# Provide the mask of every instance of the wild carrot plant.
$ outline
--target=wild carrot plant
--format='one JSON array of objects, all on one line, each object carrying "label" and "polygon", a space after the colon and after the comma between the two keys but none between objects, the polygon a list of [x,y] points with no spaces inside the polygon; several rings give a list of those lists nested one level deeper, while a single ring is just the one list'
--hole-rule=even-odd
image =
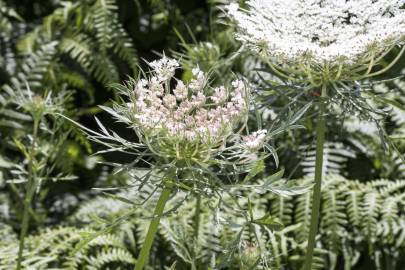
[{"label": "wild carrot plant", "polygon": [[[244,80],[234,80],[230,86],[211,86],[207,75],[197,67],[192,69],[192,78],[187,82],[174,78],[175,72],[179,65],[178,61],[165,57],[149,63],[151,70],[138,80],[131,79],[124,85],[116,84],[111,86],[120,93],[122,98],[121,102],[114,103],[112,107],[101,107],[118,121],[125,124],[134,131],[138,141],[129,141],[110,131],[97,119],[101,132],[95,132],[85,128],[91,139],[107,146],[109,151],[118,151],[136,155],[135,161],[130,166],[141,163],[149,167],[152,175],[159,175],[158,180],[153,183],[161,193],[152,216],[148,232],[135,267],[136,270],[144,269],[161,217],[168,213],[165,208],[166,202],[179,190],[186,191],[191,196],[195,196],[200,203],[200,196],[214,196],[225,190],[229,190],[241,174],[248,172],[255,163],[266,157],[265,152],[273,151],[267,144],[267,130],[259,130],[249,133],[246,124],[250,103],[250,87]],[[196,233],[198,232],[200,207],[197,202],[194,224]],[[134,179],[134,187],[140,188],[150,176],[144,179]],[[122,170],[128,165],[115,164]]]},{"label": "wild carrot plant", "polygon": [[[236,38],[240,40],[256,54],[261,55],[275,75],[295,86],[301,85],[304,90],[318,97],[318,116],[316,134],[317,141],[316,148],[316,163],[311,226],[308,241],[308,248],[304,269],[311,269],[313,253],[319,220],[320,194],[321,190],[324,145],[326,129],[325,117],[330,111],[327,106],[332,104],[345,105],[338,109],[345,111],[351,110],[359,112],[366,116],[368,120],[375,120],[379,112],[371,107],[364,97],[371,94],[355,91],[361,80],[382,74],[392,67],[400,58],[405,49],[404,43],[405,33],[405,11],[403,7],[404,2],[400,0],[384,1],[361,1],[266,1],[252,0],[247,2],[248,9],[242,9],[236,4],[230,4],[227,8],[228,15],[237,23]],[[389,65],[382,65],[382,59],[397,46],[402,47]]]}]

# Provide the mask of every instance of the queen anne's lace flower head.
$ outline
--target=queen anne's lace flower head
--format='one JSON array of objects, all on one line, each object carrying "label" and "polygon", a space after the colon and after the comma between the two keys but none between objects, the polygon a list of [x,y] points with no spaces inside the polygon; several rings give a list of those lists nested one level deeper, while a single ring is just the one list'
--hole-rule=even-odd
[{"label": "queen anne's lace flower head", "polygon": [[[242,80],[234,80],[230,86],[211,87],[206,74],[197,67],[192,70],[192,77],[188,83],[174,78],[175,70],[179,65],[176,60],[165,58],[149,63],[151,70],[146,78],[128,83],[129,93],[125,93],[130,99],[126,106],[114,108],[117,112],[130,122],[137,132],[141,141],[145,143],[154,153],[162,157],[179,160],[198,158],[199,160],[206,159],[218,150],[226,148],[227,143],[231,145],[234,153],[250,152],[259,142],[251,142],[252,146],[247,146],[243,136],[239,134],[240,128],[244,126],[248,114],[250,90],[248,84]],[[261,136],[258,140],[264,140]]]},{"label": "queen anne's lace flower head", "polygon": [[192,70],[193,77],[187,85],[181,81],[177,81],[173,91],[164,88],[164,82],[171,79],[178,64],[175,60],[164,58],[149,64],[153,69],[152,76],[145,81],[141,81],[136,86],[133,93],[134,101],[130,104],[133,118],[137,126],[146,136],[169,137],[175,141],[193,141],[197,140],[210,143],[216,143],[229,135],[233,129],[246,115],[247,105],[247,88],[243,82],[235,81],[234,86],[230,89],[231,95],[227,98],[227,92],[224,86],[212,89],[206,86],[207,80],[206,76],[198,67]]},{"label": "queen anne's lace flower head", "polygon": [[401,0],[304,0],[286,0],[282,1],[270,0],[251,0],[247,2],[250,9],[246,11],[240,10],[236,4],[230,4],[229,13],[236,21],[240,30],[237,36],[240,40],[245,41],[253,47],[259,48],[262,44],[270,55],[300,60],[308,55],[313,56],[314,60],[320,63],[337,61],[343,58],[353,62],[374,47],[378,51],[383,51],[387,47],[402,41],[405,34],[405,9],[400,8],[405,2]]},{"label": "queen anne's lace flower head", "polygon": [[221,184],[224,179],[228,188],[231,183],[236,183],[240,178],[235,176],[244,175],[265,158],[275,154],[267,143],[269,136],[264,129],[249,135],[247,123],[250,105],[250,85],[244,80],[235,80],[230,84],[212,86],[207,74],[197,68],[193,68],[191,78],[180,80],[174,77],[178,64],[176,60],[165,58],[149,63],[150,68],[149,72],[141,72],[143,78],[131,79],[124,84],[115,84],[111,86],[120,93],[121,98],[110,107],[99,106],[106,112],[113,116],[118,122],[123,123],[137,134],[130,139],[129,135],[123,137],[107,128],[96,118],[100,131],[96,132],[81,126],[88,134],[90,139],[107,146],[109,150],[103,150],[99,153],[117,151],[137,156],[132,162],[119,170],[130,169],[138,162],[142,162],[142,167],[147,164],[151,166],[143,181],[136,177],[135,182],[141,182],[141,186],[153,176],[151,184],[182,189],[193,194],[212,194],[212,191],[222,189]]},{"label": "queen anne's lace flower head", "polygon": [[322,65],[342,65],[354,65],[366,62],[373,58],[375,60],[393,46],[404,43],[405,31],[405,9],[401,8],[404,4],[405,0],[285,0],[281,1],[275,0],[247,0],[248,10],[240,9],[237,4],[228,5],[228,13],[236,22],[238,29],[237,38],[252,48],[257,51],[264,51],[266,55],[287,63],[295,65],[309,64]]}]

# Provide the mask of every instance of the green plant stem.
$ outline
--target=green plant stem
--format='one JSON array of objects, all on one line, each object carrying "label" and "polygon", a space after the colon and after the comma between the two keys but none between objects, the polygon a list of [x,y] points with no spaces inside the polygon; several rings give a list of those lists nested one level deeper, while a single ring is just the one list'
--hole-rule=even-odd
[{"label": "green plant stem", "polygon": [[198,194],[196,200],[196,206],[194,220],[194,237],[197,241],[198,238],[199,232],[200,219],[201,209],[201,196],[202,195]]},{"label": "green plant stem", "polygon": [[166,203],[170,196],[172,189],[170,185],[166,184],[160,196],[154,211],[154,215],[149,226],[145,241],[140,252],[138,259],[136,263],[135,270],[142,270],[149,255],[150,250],[160,222],[160,219],[163,213]]},{"label": "green plant stem", "polygon": [[36,145],[38,129],[39,124],[39,120],[34,118],[32,140],[32,142],[29,153],[29,165],[27,189],[25,195],[23,203],[24,207],[21,228],[20,234],[18,256],[16,269],[20,270],[21,268],[24,246],[25,238],[27,234],[29,226],[30,209],[30,205],[35,192],[36,186],[36,179],[37,181],[36,171],[34,168],[34,161],[36,153],[36,148],[35,150]]},{"label": "green plant stem", "polygon": [[316,131],[316,136],[317,140],[316,147],[316,153],[315,176],[315,184],[313,189],[312,208],[310,230],[308,238],[308,243],[304,266],[303,270],[311,270],[316,237],[318,228],[320,207],[321,194],[321,190],[323,162],[323,156],[325,139],[326,127],[325,119],[326,105],[323,99],[327,98],[327,88],[326,84],[322,84],[322,90],[321,97],[322,99],[319,106],[319,116]]}]

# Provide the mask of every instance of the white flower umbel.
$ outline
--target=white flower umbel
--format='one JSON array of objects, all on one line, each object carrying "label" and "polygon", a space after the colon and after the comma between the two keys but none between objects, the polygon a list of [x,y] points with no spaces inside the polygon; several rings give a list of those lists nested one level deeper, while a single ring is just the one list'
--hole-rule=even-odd
[{"label": "white flower umbel", "polygon": [[[247,2],[248,10],[240,9],[236,3],[228,6],[228,14],[236,22],[238,29],[236,37],[257,52],[262,52],[269,58],[279,64],[291,65],[286,71],[292,73],[301,73],[307,71],[305,75],[310,76],[310,72],[315,73],[321,69],[328,68],[336,77],[347,76],[346,69],[350,67],[357,69],[362,67],[367,71],[395,46],[403,44],[405,35],[405,9],[401,8],[404,4],[405,0],[282,0],[251,0]],[[354,71],[359,74],[359,69]]]}]

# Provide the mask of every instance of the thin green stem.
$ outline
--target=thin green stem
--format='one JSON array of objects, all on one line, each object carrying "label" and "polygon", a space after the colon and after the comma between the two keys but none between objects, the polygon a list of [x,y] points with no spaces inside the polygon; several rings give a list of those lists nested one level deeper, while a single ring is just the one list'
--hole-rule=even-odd
[{"label": "thin green stem", "polygon": [[[315,183],[313,191],[312,208],[310,230],[309,234],[307,251],[303,270],[311,270],[316,237],[318,228],[320,207],[321,195],[321,190],[323,162],[323,156],[325,139],[326,127],[325,117],[326,107],[324,100],[321,100],[319,107],[319,115],[317,127],[316,132],[317,141],[316,148],[316,154],[315,177]],[[322,99],[327,98],[327,88],[326,84],[323,84],[321,97]]]},{"label": "thin green stem", "polygon": [[142,270],[149,256],[149,253],[160,222],[161,217],[163,213],[166,203],[168,200],[172,191],[172,187],[170,185],[166,184],[160,196],[154,211],[154,215],[150,223],[148,231],[146,237],[145,241],[139,255],[138,259],[136,263],[135,270]]},{"label": "thin green stem", "polygon": [[199,230],[200,221],[201,209],[201,196],[202,195],[198,194],[196,200],[196,205],[194,219],[194,236],[195,240],[198,240]]},{"label": "thin green stem", "polygon": [[29,157],[28,180],[27,187],[23,203],[24,209],[23,214],[20,234],[18,256],[16,269],[20,270],[22,262],[24,246],[25,238],[27,234],[29,226],[30,208],[31,202],[35,192],[36,186],[36,170],[34,167],[34,163],[36,152],[36,145],[39,122],[39,120],[34,117],[32,140],[32,142],[29,153]]}]

